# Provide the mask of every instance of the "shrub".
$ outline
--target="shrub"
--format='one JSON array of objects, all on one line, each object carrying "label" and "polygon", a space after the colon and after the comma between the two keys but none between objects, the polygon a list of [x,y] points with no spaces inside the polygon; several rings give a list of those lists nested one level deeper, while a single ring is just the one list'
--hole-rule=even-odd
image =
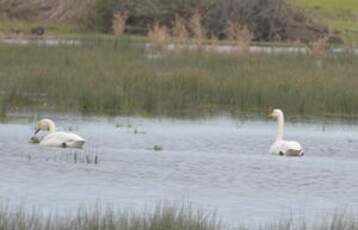
[{"label": "shrub", "polygon": [[175,40],[176,41],[180,42],[184,42],[188,40],[189,36],[189,31],[188,31],[186,23],[187,23],[186,20],[178,15],[176,15],[172,31],[173,36]]},{"label": "shrub", "polygon": [[284,40],[299,40],[307,42],[314,40],[327,33],[327,29],[323,27],[308,22],[303,14],[295,8],[290,5],[286,0],[203,0],[199,1],[195,0],[148,0],[31,0],[27,1],[17,0],[0,0],[0,15],[5,14],[10,17],[30,19],[39,17],[47,20],[80,22],[85,28],[109,33],[113,31],[115,15],[123,15],[124,11],[128,13],[128,24],[127,31],[131,33],[139,33],[146,34],[151,27],[156,23],[170,27],[174,27],[177,16],[187,19],[200,15],[202,27],[207,36],[212,35],[221,39],[226,37],[226,29],[230,21],[236,24],[246,25],[253,35],[255,40],[262,41],[272,41],[278,38]]},{"label": "shrub", "polygon": [[248,51],[251,42],[253,38],[253,34],[248,30],[247,26],[242,26],[236,23],[229,22],[228,25],[227,29],[226,34],[227,39],[233,42],[234,42],[234,44],[238,46],[240,50],[241,51],[245,52]]},{"label": "shrub", "polygon": [[155,23],[153,27],[149,30],[148,36],[150,40],[153,47],[156,48],[163,48],[168,42],[170,38],[170,36],[168,28],[165,26],[161,26],[157,23]]},{"label": "shrub", "polygon": [[202,18],[199,12],[196,12],[191,18],[189,22],[189,25],[190,31],[192,34],[193,40],[199,49],[202,48],[203,45],[205,40],[206,40],[206,36],[207,34],[204,27],[202,25]]},{"label": "shrub", "polygon": [[113,15],[112,24],[112,30],[115,35],[122,35],[124,33],[126,25],[127,17],[128,19],[128,14],[126,13],[116,13]]}]

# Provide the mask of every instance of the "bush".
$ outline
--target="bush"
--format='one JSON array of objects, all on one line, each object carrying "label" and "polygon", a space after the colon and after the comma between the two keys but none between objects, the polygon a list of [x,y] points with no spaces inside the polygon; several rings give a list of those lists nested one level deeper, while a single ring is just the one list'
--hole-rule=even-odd
[{"label": "bush", "polygon": [[109,32],[112,27],[112,22],[113,16],[116,12],[123,13],[128,13],[128,23],[127,32],[146,34],[148,29],[152,27],[156,23],[166,26],[170,28],[175,26],[176,17],[188,19],[198,14],[200,15],[203,28],[207,32],[206,36],[213,36],[221,38],[226,38],[226,29],[230,23],[245,25],[254,35],[254,40],[263,41],[288,40],[301,40],[306,42],[314,40],[318,37],[327,32],[325,28],[308,23],[304,15],[296,9],[291,6],[286,0],[203,0],[201,1],[193,0],[102,0],[98,0],[93,9],[95,12],[90,21],[97,22],[96,29],[105,32]]},{"label": "bush", "polygon": [[286,40],[301,40],[306,42],[314,40],[328,31],[325,28],[309,23],[306,19],[303,14],[293,7],[285,0],[168,0],[50,0],[31,0],[27,1],[17,0],[0,0],[0,15],[4,15],[11,18],[30,19],[37,18],[53,21],[67,21],[79,23],[87,29],[108,33],[112,32],[114,15],[122,15],[128,12],[128,19],[126,27],[126,31],[130,33],[136,33],[147,34],[148,28],[152,28],[156,22],[169,28],[174,27],[176,16],[187,19],[192,18],[199,13],[203,29],[207,32],[206,36],[212,36],[221,38],[225,38],[225,32],[229,22],[246,26],[254,36],[254,40],[263,41]]}]

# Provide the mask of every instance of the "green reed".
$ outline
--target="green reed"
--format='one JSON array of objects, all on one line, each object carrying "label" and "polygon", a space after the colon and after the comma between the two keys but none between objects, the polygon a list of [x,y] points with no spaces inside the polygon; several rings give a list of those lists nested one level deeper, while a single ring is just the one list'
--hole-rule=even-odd
[{"label": "green reed", "polygon": [[319,58],[306,55],[271,55],[259,54],[253,55],[223,54],[206,52],[176,51],[158,51],[145,49],[142,44],[123,39],[99,39],[84,40],[81,46],[40,47],[36,45],[26,46],[10,46],[0,45],[0,90],[6,91],[9,109],[17,108],[34,107],[45,110],[70,111],[85,113],[159,115],[179,116],[184,115],[208,115],[226,112],[231,114],[264,112],[273,107],[278,107],[289,113],[299,115],[329,115],[341,117],[345,116],[350,117],[358,115],[358,64],[358,59],[348,54],[330,55]]}]

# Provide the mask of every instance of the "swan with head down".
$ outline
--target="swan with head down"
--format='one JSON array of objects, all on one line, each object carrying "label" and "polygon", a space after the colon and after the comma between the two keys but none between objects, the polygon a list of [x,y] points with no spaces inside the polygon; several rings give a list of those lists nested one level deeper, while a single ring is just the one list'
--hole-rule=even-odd
[{"label": "swan with head down", "polygon": [[52,120],[48,119],[43,119],[37,123],[35,129],[35,135],[42,130],[44,131],[48,131],[48,134],[43,137],[40,141],[39,144],[44,146],[70,148],[82,148],[85,142],[87,142],[83,138],[76,134],[68,132],[60,132],[56,131],[56,126],[54,122]]},{"label": "swan with head down", "polygon": [[268,116],[277,119],[278,123],[278,127],[276,139],[274,143],[272,145],[270,149],[270,153],[272,154],[284,156],[294,156],[301,157],[305,154],[302,147],[298,142],[294,141],[287,141],[283,139],[284,129],[284,116],[283,112],[279,109],[274,109],[270,115]]}]

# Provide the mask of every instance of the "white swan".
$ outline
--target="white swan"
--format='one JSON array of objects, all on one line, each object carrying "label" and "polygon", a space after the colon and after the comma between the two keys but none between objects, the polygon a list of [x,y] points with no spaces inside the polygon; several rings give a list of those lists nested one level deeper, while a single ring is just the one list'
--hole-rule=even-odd
[{"label": "white swan", "polygon": [[298,142],[294,141],[289,141],[283,140],[284,126],[284,116],[283,112],[279,109],[274,109],[272,113],[268,116],[274,118],[278,119],[278,128],[276,140],[272,145],[270,149],[270,153],[273,154],[284,156],[298,156],[300,157],[304,155],[303,149],[301,145]]},{"label": "white swan", "polygon": [[47,131],[49,131],[49,133],[41,139],[39,144],[45,146],[56,147],[60,147],[67,148],[65,147],[76,148],[82,148],[85,142],[85,140],[81,137],[75,134],[67,132],[58,132],[57,133],[55,124],[52,120],[48,119],[42,119],[42,120],[38,122],[36,126],[35,135],[40,131],[42,130]]}]

